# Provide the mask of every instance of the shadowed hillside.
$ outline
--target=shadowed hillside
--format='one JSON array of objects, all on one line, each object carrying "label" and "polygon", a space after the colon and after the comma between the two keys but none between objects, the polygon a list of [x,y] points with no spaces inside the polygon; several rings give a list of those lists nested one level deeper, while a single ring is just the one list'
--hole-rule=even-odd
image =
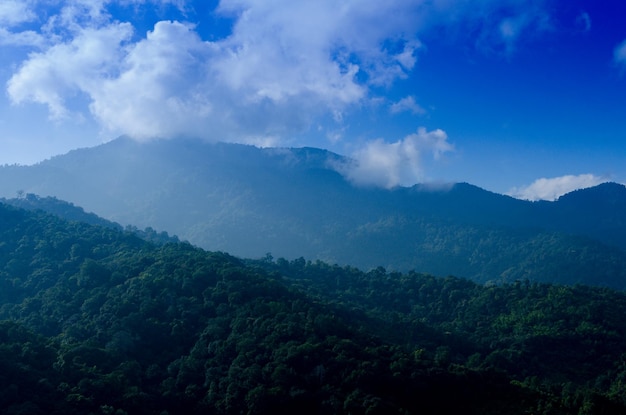
[{"label": "shadowed hillside", "polygon": [[267,253],[292,259],[302,256],[308,259],[355,265],[366,269],[382,266],[403,271],[414,269],[440,275],[454,274],[483,282],[513,281],[519,279],[600,285],[624,288],[626,279],[625,238],[626,187],[615,184],[607,184],[566,195],[556,202],[527,202],[500,195],[463,183],[437,188],[421,185],[408,188],[383,189],[354,187],[336,171],[336,166],[350,161],[320,149],[266,149],[230,144],[212,144],[194,140],[156,141],[144,144],[122,138],[98,147],[74,151],[33,166],[6,166],[0,169],[0,193],[12,198],[20,191],[67,200],[107,219],[126,225],[163,230],[206,249],[226,251],[242,257],[262,257]]},{"label": "shadowed hillside", "polygon": [[354,268],[295,260],[244,261],[223,253],[207,252],[185,243],[156,245],[119,230],[62,219],[39,211],[27,211],[0,204],[0,413],[59,414],[75,413],[113,414],[264,414],[287,413],[320,414],[411,414],[428,413],[513,414],[623,413],[626,401],[622,385],[626,372],[621,356],[626,345],[624,315],[626,304],[624,294],[606,289],[523,283],[486,287],[459,278],[438,278],[414,272],[403,274],[379,268],[366,273]]}]

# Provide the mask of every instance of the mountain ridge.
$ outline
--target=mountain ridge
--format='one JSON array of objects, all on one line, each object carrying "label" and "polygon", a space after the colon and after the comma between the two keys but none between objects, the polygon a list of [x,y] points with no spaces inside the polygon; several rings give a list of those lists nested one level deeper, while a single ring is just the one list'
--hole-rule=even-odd
[{"label": "mountain ridge", "polygon": [[[615,268],[612,264],[625,264],[626,232],[626,186],[609,184],[568,194],[553,202],[529,202],[491,192],[467,183],[439,187],[426,184],[391,189],[355,187],[337,171],[336,163],[346,163],[347,159],[326,150],[311,148],[260,148],[236,144],[203,142],[199,140],[166,140],[144,143],[122,138],[94,148],[76,150],[33,166],[6,166],[0,168],[0,196],[11,197],[18,190],[66,200],[109,220],[126,225],[163,230],[206,249],[224,251],[242,257],[261,258],[268,252],[277,257],[317,259],[369,269],[379,266],[406,271],[412,269],[439,275],[457,275],[481,282],[526,279],[566,282],[568,276],[541,263],[541,248],[565,269],[592,269]],[[626,286],[626,276],[617,271],[617,276],[571,275],[571,283],[609,281],[621,288]],[[598,206],[603,206],[600,214],[595,213]]]}]

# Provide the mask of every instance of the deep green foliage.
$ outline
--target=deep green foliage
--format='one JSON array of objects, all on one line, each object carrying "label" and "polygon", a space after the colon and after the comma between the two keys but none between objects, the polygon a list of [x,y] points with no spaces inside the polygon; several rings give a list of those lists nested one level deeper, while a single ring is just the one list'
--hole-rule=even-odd
[{"label": "deep green foliage", "polygon": [[122,229],[121,225],[104,219],[92,213],[85,212],[84,209],[68,202],[60,200],[55,197],[43,197],[30,193],[26,193],[18,190],[16,198],[0,198],[0,202],[24,209],[29,210],[41,210],[53,214],[69,221],[76,221],[110,228],[120,230]]},{"label": "deep green foliage", "polygon": [[39,211],[30,212],[0,204],[0,335],[0,413],[161,414],[265,414],[286,413],[319,414],[508,413],[617,413],[626,410],[626,396],[622,388],[626,373],[622,350],[626,350],[625,295],[610,290],[522,283],[487,287],[453,277],[442,279],[415,273],[388,273],[383,267],[365,273],[353,268],[296,260],[244,261],[220,252],[207,252],[185,243],[156,245],[119,230],[66,221]]},{"label": "deep green foliage", "polygon": [[275,262],[257,261],[257,265],[289,277],[294,284],[314,298],[323,298],[332,305],[353,311],[363,324],[377,329],[376,334],[397,344],[406,344],[432,352],[445,350],[448,362],[476,368],[492,368],[505,371],[518,381],[527,383],[539,379],[547,385],[556,386],[568,383],[578,388],[589,388],[610,395],[620,390],[624,367],[622,360],[626,342],[626,294],[610,290],[579,285],[572,287],[534,283],[527,280],[504,286],[485,286],[454,277],[440,278],[413,272],[407,274],[389,273],[380,268],[364,273],[353,268],[311,262],[279,260]]},{"label": "deep green foliage", "polygon": [[[39,210],[53,214],[65,220],[81,222],[89,224],[101,226],[117,230],[122,230],[122,225],[102,218],[92,213],[85,212],[84,209],[68,202],[60,200],[55,197],[41,197],[35,194],[18,192],[18,197],[8,199],[4,198],[0,198],[0,202],[13,206],[28,210]],[[127,232],[135,234],[141,238],[154,243],[161,244],[180,241],[176,236],[170,236],[164,231],[158,232],[151,227],[140,230],[136,226],[128,225],[123,229]]]}]

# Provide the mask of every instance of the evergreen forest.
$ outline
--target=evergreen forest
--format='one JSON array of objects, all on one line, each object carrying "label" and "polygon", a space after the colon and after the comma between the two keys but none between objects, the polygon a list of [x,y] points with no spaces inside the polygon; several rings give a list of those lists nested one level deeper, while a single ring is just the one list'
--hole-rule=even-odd
[{"label": "evergreen forest", "polygon": [[626,293],[608,288],[519,280],[504,284],[481,284],[457,277],[438,277],[414,271],[398,272],[379,267],[365,270],[318,261],[279,258],[241,259],[222,252],[209,252],[150,229],[142,231],[76,218],[68,219],[39,210],[0,204],[0,414],[25,414],[345,414],[626,414]]}]

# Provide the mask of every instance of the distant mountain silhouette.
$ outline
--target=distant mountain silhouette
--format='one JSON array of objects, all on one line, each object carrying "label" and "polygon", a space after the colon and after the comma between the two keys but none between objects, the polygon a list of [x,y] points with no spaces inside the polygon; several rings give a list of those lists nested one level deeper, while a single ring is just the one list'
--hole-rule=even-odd
[{"label": "distant mountain silhouette", "polygon": [[346,181],[336,168],[351,161],[328,151],[313,148],[281,149],[187,140],[161,140],[141,144],[124,137],[98,147],[76,150],[32,166],[6,166],[0,168],[0,195],[13,198],[18,191],[67,200],[108,220],[141,228],[149,227],[165,231],[207,249],[225,251],[238,256],[258,258],[270,252],[274,257],[299,258],[348,264],[367,269],[379,266],[401,270],[414,269],[439,275],[451,274],[484,282],[498,282],[525,279],[573,284],[580,283],[626,288],[626,187],[609,183],[565,195],[555,202],[528,202],[490,192],[467,183],[436,187],[425,185],[394,189],[358,188]]}]

